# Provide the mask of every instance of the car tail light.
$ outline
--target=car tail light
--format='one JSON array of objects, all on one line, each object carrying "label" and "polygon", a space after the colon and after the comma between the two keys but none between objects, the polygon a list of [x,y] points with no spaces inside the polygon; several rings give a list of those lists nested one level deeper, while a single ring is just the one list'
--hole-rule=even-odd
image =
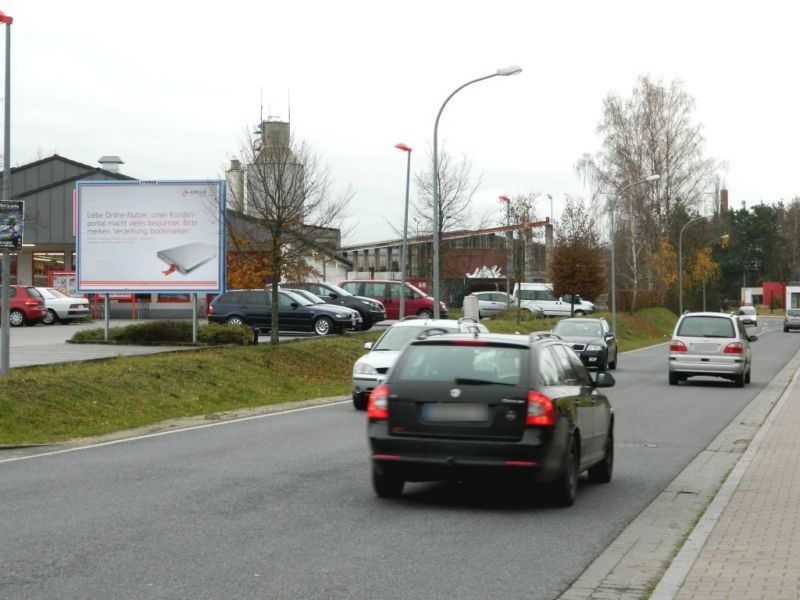
[{"label": "car tail light", "polygon": [[213,305],[209,305],[207,309],[207,314],[215,314],[215,311]]},{"label": "car tail light", "polygon": [[669,347],[669,352],[686,352],[688,351],[687,347],[683,341],[677,340],[672,340]]},{"label": "car tail light", "polygon": [[465,346],[483,346],[487,345],[485,340],[475,339],[474,337],[469,339],[459,339],[450,341],[450,344],[454,345]]},{"label": "car tail light", "polygon": [[385,420],[389,418],[388,402],[389,388],[387,384],[381,384],[372,390],[368,399],[367,414],[368,418],[375,420]]},{"label": "car tail light", "polygon": [[724,349],[724,354],[742,354],[744,351],[744,346],[741,342],[733,342],[728,344]]},{"label": "car tail light", "polygon": [[553,404],[550,398],[540,393],[533,390],[529,390],[528,397],[527,413],[525,421],[526,426],[549,426],[554,424],[554,411]]}]

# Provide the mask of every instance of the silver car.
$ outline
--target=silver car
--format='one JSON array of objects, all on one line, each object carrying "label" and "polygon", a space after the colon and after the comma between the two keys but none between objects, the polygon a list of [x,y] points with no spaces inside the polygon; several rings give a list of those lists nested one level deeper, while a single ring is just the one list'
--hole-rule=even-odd
[{"label": "silver car", "polygon": [[469,318],[463,318],[458,320],[446,319],[421,319],[417,317],[408,317],[387,329],[375,343],[367,342],[363,347],[369,351],[355,362],[352,373],[352,396],[354,407],[358,410],[365,410],[370,392],[382,382],[397,359],[402,349],[411,341],[425,335],[459,332],[489,332],[486,327]]},{"label": "silver car", "polygon": [[699,312],[681,314],[673,333],[669,348],[668,371],[669,385],[675,385],[693,376],[709,376],[730,379],[738,387],[742,387],[751,380],[751,372],[752,358],[750,344],[758,339],[756,335],[748,335],[744,324],[734,315],[711,312]]},{"label": "silver car", "polygon": [[800,308],[788,308],[783,320],[783,331],[788,332],[793,329],[800,329]]}]

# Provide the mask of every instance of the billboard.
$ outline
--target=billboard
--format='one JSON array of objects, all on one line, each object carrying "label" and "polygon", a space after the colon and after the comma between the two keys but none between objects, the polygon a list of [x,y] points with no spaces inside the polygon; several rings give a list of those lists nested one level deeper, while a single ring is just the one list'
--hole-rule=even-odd
[{"label": "billboard", "polygon": [[0,249],[9,249],[16,250],[21,248],[22,244],[24,213],[24,203],[20,201],[0,201]]},{"label": "billboard", "polygon": [[79,181],[76,186],[76,286],[79,293],[136,292],[219,293],[224,287],[224,227],[225,187],[223,181]]}]

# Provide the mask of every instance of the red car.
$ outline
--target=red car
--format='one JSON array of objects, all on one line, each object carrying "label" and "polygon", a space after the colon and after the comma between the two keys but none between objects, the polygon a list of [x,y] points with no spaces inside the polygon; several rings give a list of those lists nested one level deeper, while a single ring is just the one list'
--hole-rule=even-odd
[{"label": "red car", "polygon": [[35,288],[31,286],[19,285],[10,285],[9,325],[13,327],[18,327],[24,325],[33,325],[42,322],[47,313],[43,298]]}]

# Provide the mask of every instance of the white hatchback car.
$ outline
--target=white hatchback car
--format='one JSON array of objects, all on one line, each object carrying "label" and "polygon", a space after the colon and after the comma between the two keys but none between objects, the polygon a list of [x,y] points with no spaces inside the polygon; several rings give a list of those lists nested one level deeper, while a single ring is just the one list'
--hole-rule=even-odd
[{"label": "white hatchback car", "polygon": [[421,319],[417,317],[406,317],[405,319],[389,327],[375,343],[368,342],[363,345],[368,352],[354,363],[352,375],[352,396],[354,407],[359,410],[365,410],[370,392],[386,378],[389,370],[394,364],[403,348],[410,342],[421,337],[445,333],[478,331],[483,333],[488,332],[487,328],[473,319],[463,318],[458,320],[446,319]]},{"label": "white hatchback car", "polygon": [[47,309],[47,313],[42,322],[47,325],[51,325],[57,322],[67,323],[73,320],[89,317],[91,313],[89,300],[82,297],[76,297],[70,296],[55,288],[45,287],[36,287],[35,289],[40,293],[44,300]]},{"label": "white hatchback car", "polygon": [[744,323],[735,315],[711,312],[700,312],[682,314],[677,323],[669,346],[668,369],[669,385],[675,385],[693,376],[710,376],[731,379],[737,387],[742,387],[751,380],[752,358],[750,344],[759,338],[754,335],[748,335]]}]

